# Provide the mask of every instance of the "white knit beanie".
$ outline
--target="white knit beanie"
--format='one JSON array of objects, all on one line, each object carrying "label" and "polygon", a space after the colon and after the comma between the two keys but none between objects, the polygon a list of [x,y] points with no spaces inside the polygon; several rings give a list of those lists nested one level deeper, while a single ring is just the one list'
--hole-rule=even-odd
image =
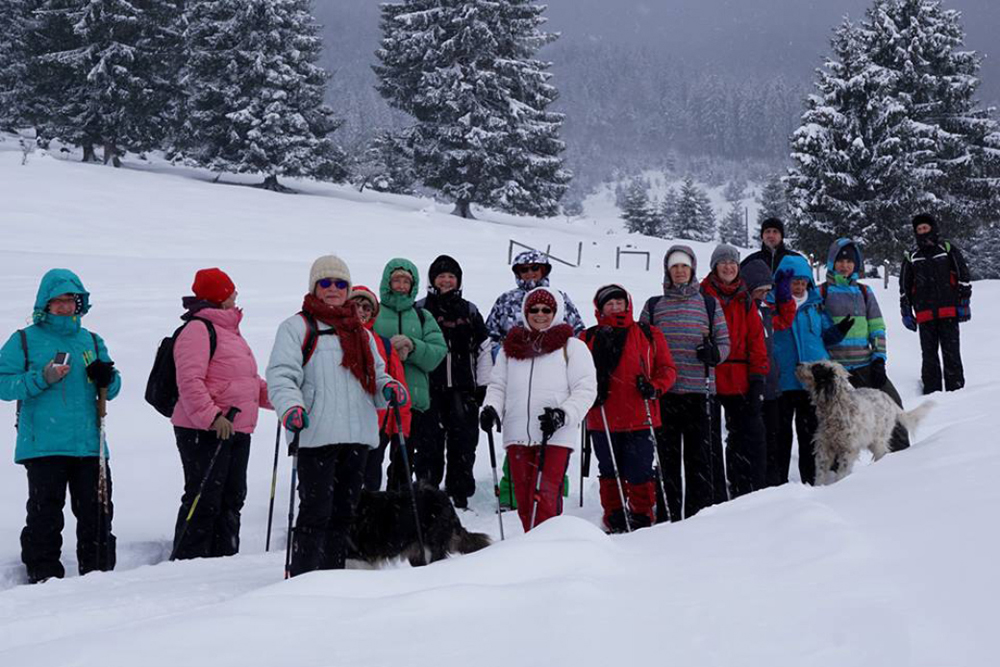
[{"label": "white knit beanie", "polygon": [[326,255],[315,260],[310,270],[309,293],[313,292],[318,281],[325,278],[346,280],[349,284],[349,287],[352,282],[349,268],[344,261],[335,255]]},{"label": "white knit beanie", "polygon": [[691,267],[693,263],[693,259],[685,252],[680,250],[676,250],[670,254],[667,260],[667,266],[668,270],[675,265],[682,264]]}]

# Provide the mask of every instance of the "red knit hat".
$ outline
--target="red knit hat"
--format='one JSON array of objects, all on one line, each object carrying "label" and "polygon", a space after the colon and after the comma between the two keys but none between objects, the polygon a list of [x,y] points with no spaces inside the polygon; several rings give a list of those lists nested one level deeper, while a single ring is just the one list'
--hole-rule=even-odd
[{"label": "red knit hat", "polygon": [[525,300],[523,308],[526,314],[531,307],[538,305],[542,305],[549,306],[554,313],[557,309],[557,302],[554,296],[548,291],[544,289],[536,289],[531,292]]},{"label": "red knit hat", "polygon": [[192,289],[195,296],[200,299],[216,304],[223,304],[236,290],[235,285],[226,273],[217,268],[208,268],[200,270],[196,273]]}]

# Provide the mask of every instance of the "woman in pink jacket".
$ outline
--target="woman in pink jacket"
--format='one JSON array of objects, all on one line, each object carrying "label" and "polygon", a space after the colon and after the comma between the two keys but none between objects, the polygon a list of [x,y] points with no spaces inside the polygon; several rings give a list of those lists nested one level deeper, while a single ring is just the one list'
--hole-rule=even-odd
[{"label": "woman in pink jacket", "polygon": [[[195,295],[183,298],[185,325],[176,338],[174,352],[179,397],[171,421],[174,428],[185,476],[185,485],[175,531],[174,557],[179,559],[235,555],[239,549],[240,514],[247,492],[246,476],[251,436],[257,422],[259,408],[272,409],[268,399],[266,382],[259,376],[253,353],[239,331],[243,311],[235,306],[237,292],[231,279],[218,268],[198,270],[192,288]],[[210,466],[211,472],[195,511],[188,521],[188,513]]]}]

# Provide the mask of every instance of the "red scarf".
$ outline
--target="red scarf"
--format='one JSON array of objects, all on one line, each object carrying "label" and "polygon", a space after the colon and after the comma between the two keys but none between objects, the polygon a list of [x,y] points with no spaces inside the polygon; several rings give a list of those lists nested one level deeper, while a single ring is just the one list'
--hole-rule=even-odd
[{"label": "red scarf", "polygon": [[355,304],[349,301],[343,306],[330,306],[312,294],[307,294],[304,299],[302,310],[319,321],[334,328],[339,339],[343,352],[342,366],[348,369],[357,379],[367,393],[374,394],[376,389],[374,361],[369,342],[369,334],[358,318]]},{"label": "red scarf", "polygon": [[559,324],[543,331],[537,331],[520,325],[511,329],[504,341],[503,348],[508,358],[521,360],[535,358],[555,351],[564,347],[569,338],[573,337],[573,328],[567,324]]}]

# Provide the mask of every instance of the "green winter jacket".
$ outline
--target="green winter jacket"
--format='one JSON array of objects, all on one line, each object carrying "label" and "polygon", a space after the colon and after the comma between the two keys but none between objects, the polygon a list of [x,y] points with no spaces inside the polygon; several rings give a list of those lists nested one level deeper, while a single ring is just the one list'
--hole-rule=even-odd
[{"label": "green winter jacket", "polygon": [[[415,295],[419,293],[419,275],[416,266],[408,260],[394,257],[385,267],[380,285],[380,309],[374,325],[374,332],[387,338],[400,334],[410,337],[415,347],[404,362],[404,371],[413,410],[424,411],[430,407],[429,381],[428,376],[441,362],[447,354],[447,344],[434,317],[424,310],[422,319],[414,307]],[[414,279],[409,295],[399,295],[390,289],[390,275],[397,269],[407,270]]]},{"label": "green winter jacket", "polygon": [[[25,356],[19,332],[15,332],[0,350],[0,400],[22,401],[14,462],[21,463],[30,459],[49,456],[68,456],[83,457],[99,455],[99,427],[97,415],[97,389],[87,377],[86,367],[96,356],[105,361],[111,361],[101,338],[81,327],[81,318],[90,310],[89,295],[76,275],[67,269],[52,269],[43,276],[36,298],[33,315],[34,324],[26,328],[28,370],[25,372]],[[49,299],[67,293],[81,295],[81,313],[70,316],[55,316],[45,312]],[[43,369],[59,351],[70,353],[70,371],[61,381],[49,386],[43,378]],[[109,400],[115,398],[122,387],[118,371],[107,391]]]}]

